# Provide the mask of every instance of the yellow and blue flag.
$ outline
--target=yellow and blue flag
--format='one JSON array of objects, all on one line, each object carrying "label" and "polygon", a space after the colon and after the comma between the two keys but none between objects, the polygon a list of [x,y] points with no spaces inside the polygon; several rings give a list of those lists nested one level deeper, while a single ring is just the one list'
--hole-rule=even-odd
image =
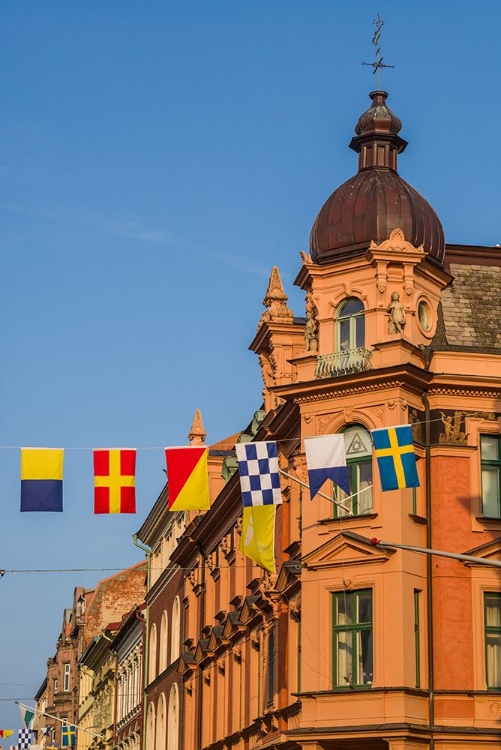
[{"label": "yellow and blue flag", "polygon": [[68,747],[76,745],[76,728],[74,725],[70,725],[64,724],[61,729],[62,747]]},{"label": "yellow and blue flag", "polygon": [[21,512],[38,511],[63,512],[63,461],[64,453],[63,449],[39,448],[21,448]]},{"label": "yellow and blue flag", "polygon": [[372,437],[381,480],[382,491],[417,487],[420,485],[417,472],[411,425],[402,425],[372,430]]}]

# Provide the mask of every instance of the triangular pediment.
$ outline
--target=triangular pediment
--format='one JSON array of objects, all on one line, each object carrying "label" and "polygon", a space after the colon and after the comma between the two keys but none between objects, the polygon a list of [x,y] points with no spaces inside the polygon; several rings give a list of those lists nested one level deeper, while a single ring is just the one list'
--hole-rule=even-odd
[{"label": "triangular pediment", "polygon": [[227,639],[231,636],[237,631],[240,620],[240,611],[230,612],[227,616],[223,626],[223,638]]},{"label": "triangular pediment", "polygon": [[314,551],[303,557],[303,563],[310,569],[318,569],[349,565],[364,565],[368,563],[380,563],[385,562],[391,557],[395,550],[383,549],[373,545],[369,539],[352,532],[341,532]]},{"label": "triangular pediment", "polygon": [[[472,557],[477,557],[480,559],[496,561],[501,563],[501,536],[485,544],[462,553]],[[475,565],[475,561],[464,561],[467,566]],[[478,564],[485,568],[486,563],[479,562]]]},{"label": "triangular pediment", "polygon": [[190,674],[195,668],[196,662],[195,658],[193,654],[189,652],[184,652],[178,661],[177,672],[181,674],[186,675]]}]

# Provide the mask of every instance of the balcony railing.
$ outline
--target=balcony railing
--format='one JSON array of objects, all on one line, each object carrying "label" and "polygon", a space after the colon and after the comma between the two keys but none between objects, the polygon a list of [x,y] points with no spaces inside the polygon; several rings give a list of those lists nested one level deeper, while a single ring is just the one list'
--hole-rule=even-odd
[{"label": "balcony railing", "polygon": [[372,352],[362,347],[354,349],[336,352],[318,356],[316,370],[315,374],[317,378],[321,378],[336,377],[351,373],[365,371],[371,369],[371,361]]}]

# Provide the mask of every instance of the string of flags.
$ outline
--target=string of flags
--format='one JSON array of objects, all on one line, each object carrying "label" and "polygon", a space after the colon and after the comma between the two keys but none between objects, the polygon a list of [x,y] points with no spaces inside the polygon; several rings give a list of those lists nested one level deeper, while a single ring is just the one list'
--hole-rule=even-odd
[{"label": "string of flags", "polygon": [[[282,503],[282,499],[277,445],[274,440],[235,444],[243,505],[241,551],[266,569],[274,571],[273,543],[276,506]],[[109,449],[93,450],[94,486],[94,514],[136,513],[136,449]],[[21,448],[21,511],[63,512],[63,473],[64,449],[44,448]],[[168,480],[168,507],[169,511],[190,510],[208,510],[210,506],[208,467],[208,446],[165,447],[166,468]],[[371,434],[383,492],[419,486],[411,424],[375,429]],[[311,501],[317,495],[326,481],[330,480],[346,494],[351,495],[350,482],[343,433],[305,438],[304,442]]]},{"label": "string of flags", "polygon": [[[32,728],[32,723],[36,713],[43,713],[22,704],[18,704],[20,712],[23,728],[18,731],[18,740],[17,745],[11,746],[10,750],[59,750],[59,747],[74,747],[76,744],[76,726],[57,719],[61,722],[61,743],[54,741],[54,726],[50,725],[41,728],[37,734],[37,742],[41,744],[34,744],[35,733]],[[14,730],[10,729],[6,730],[0,730],[0,738],[5,738],[14,734]]]}]

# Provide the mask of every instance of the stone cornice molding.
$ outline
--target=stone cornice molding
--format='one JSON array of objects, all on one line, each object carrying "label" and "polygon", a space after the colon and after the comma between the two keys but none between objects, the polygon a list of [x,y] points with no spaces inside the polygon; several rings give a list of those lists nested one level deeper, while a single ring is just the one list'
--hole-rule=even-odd
[{"label": "stone cornice molding", "polygon": [[299,396],[294,395],[294,401],[299,404],[307,403],[322,402],[327,398],[336,398],[356,395],[362,393],[385,391],[392,388],[400,388],[404,387],[407,391],[420,395],[423,389],[416,384],[413,384],[402,378],[395,378],[395,379],[377,383],[361,383],[343,387],[326,389],[321,392],[306,394]]}]

